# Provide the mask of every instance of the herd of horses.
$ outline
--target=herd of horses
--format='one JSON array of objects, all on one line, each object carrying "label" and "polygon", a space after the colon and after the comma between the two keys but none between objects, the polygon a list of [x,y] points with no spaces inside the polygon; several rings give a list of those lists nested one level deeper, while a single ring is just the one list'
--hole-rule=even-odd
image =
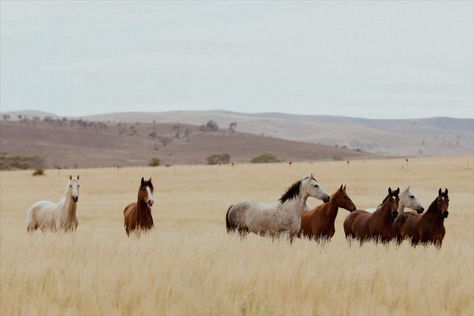
[{"label": "herd of horses", "polygon": [[[346,238],[350,241],[357,240],[361,243],[371,240],[384,243],[395,240],[399,243],[408,238],[414,246],[420,243],[441,247],[445,234],[444,219],[448,217],[448,208],[449,204],[448,189],[439,189],[436,197],[425,212],[419,200],[409,187],[401,192],[399,188],[392,190],[389,186],[388,194],[376,209],[358,210],[346,191],[346,185],[341,185],[335,193],[330,196],[314,176],[312,175],[293,183],[276,203],[266,204],[251,201],[243,201],[229,206],[226,215],[226,228],[228,233],[238,233],[242,238],[250,233],[273,238],[288,236],[291,243],[295,237],[329,241],[335,235],[335,221],[340,207],[350,212],[344,221],[343,226]],[[43,231],[74,231],[78,225],[76,214],[80,185],[78,176],[70,176],[63,196],[57,204],[47,201],[39,201],[32,205],[27,213],[27,231],[31,232],[39,229]],[[138,233],[152,229],[154,225],[151,209],[154,202],[152,179],[145,180],[142,176],[137,196],[137,201],[126,206],[123,211],[125,232],[129,236],[133,231]],[[307,210],[306,201],[310,196],[325,202],[311,210]],[[414,211],[405,211],[406,207]]]}]

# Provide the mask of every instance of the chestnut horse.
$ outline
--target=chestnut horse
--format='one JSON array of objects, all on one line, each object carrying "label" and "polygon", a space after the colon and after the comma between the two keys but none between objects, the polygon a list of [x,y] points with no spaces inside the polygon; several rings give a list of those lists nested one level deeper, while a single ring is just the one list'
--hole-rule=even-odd
[{"label": "chestnut horse", "polygon": [[338,211],[339,206],[351,212],[356,210],[356,207],[352,201],[346,193],[346,186],[341,185],[339,189],[333,194],[328,202],[320,205],[310,211],[303,212],[301,218],[301,228],[297,237],[303,236],[308,238],[317,240],[322,239],[331,239],[335,232],[335,228],[334,224]]},{"label": "chestnut horse", "polygon": [[152,194],[153,194],[153,186],[150,178],[146,182],[142,176],[140,186],[138,192],[137,202],[132,203],[125,207],[124,212],[124,223],[126,234],[129,235],[131,231],[138,230],[138,231],[145,230],[143,231],[150,230],[154,226],[153,219],[151,213],[151,206],[153,205],[154,201]]},{"label": "chestnut horse", "polygon": [[389,187],[388,194],[381,204],[373,214],[363,210],[358,210],[351,213],[347,216],[344,222],[344,229],[346,238],[355,238],[362,242],[369,239],[374,239],[377,241],[388,242],[396,237],[396,233],[394,228],[393,223],[398,214],[399,193],[400,189],[398,188],[393,191]]},{"label": "chestnut horse", "polygon": [[424,244],[431,243],[440,248],[445,234],[444,219],[448,217],[448,208],[449,204],[448,189],[446,189],[443,193],[440,187],[437,197],[431,204],[426,212],[422,215],[411,213],[403,213],[396,219],[394,224],[397,232],[397,239],[400,243],[404,239],[410,239],[413,246],[416,245],[420,242]]}]

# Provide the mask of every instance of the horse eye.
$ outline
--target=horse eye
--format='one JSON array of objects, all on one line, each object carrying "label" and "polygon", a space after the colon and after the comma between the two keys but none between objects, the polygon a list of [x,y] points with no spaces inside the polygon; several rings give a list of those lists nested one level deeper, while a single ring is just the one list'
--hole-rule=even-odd
[{"label": "horse eye", "polygon": [[317,188],[320,186],[317,184],[313,185]]},{"label": "horse eye", "polygon": [[413,199],[415,198],[414,195],[411,195],[410,198]]},{"label": "horse eye", "polygon": [[70,188],[72,188],[72,184],[70,184]]}]

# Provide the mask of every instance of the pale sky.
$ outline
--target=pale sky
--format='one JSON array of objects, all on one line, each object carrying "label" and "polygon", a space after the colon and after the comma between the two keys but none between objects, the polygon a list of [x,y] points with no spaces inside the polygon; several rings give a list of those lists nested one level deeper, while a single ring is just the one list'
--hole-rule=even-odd
[{"label": "pale sky", "polygon": [[410,118],[444,116],[474,118],[474,20],[474,6],[472,1],[326,2],[322,1],[286,2],[226,2],[96,1],[2,1],[1,6],[0,111],[35,109],[63,115],[82,115],[120,111],[159,111],[220,109],[232,111],[338,115],[374,118]]}]

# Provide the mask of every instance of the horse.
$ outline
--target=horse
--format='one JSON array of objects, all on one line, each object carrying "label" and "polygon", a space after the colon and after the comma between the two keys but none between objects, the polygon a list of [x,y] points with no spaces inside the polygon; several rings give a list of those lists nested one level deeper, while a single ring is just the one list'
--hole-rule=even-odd
[{"label": "horse", "polygon": [[43,231],[50,231],[54,232],[61,230],[66,232],[75,230],[79,224],[76,216],[77,204],[79,197],[79,189],[80,185],[79,180],[79,175],[74,178],[71,174],[65,188],[64,196],[60,199],[58,203],[54,203],[49,201],[39,201],[33,204],[28,210],[26,219],[28,232],[33,232],[40,228]]},{"label": "horse", "polygon": [[130,232],[137,230],[138,232],[142,231],[146,231],[152,229],[154,225],[153,218],[151,214],[151,208],[154,202],[153,193],[153,188],[152,179],[146,180],[142,177],[138,191],[137,202],[132,203],[126,206],[123,211],[124,217],[124,225],[127,236],[129,236]]},{"label": "horse", "polygon": [[396,234],[393,223],[398,214],[399,195],[400,189],[392,190],[389,186],[388,194],[374,213],[370,213],[363,210],[357,210],[349,214],[346,218],[343,225],[345,233],[347,239],[352,238],[356,238],[362,243],[367,240],[372,239],[385,243],[395,238]]},{"label": "horse", "polygon": [[[409,185],[407,188],[400,193],[399,198],[398,214],[402,214],[406,208],[412,209],[412,210],[417,212],[419,214],[423,213],[424,209],[420,201],[416,195],[411,191],[411,187]],[[369,209],[365,209],[365,211],[372,213],[377,209],[374,208],[367,208]]]},{"label": "horse", "polygon": [[301,225],[301,214],[306,207],[306,201],[309,196],[328,202],[330,198],[328,194],[315,178],[312,175],[292,184],[276,203],[268,204],[264,204],[253,201],[242,201],[229,207],[226,214],[226,227],[228,233],[238,232],[242,238],[250,232],[263,236],[267,235],[274,238],[284,234],[288,234],[291,242],[299,232]]},{"label": "horse", "polygon": [[346,186],[341,185],[339,189],[331,196],[329,202],[320,205],[310,211],[303,212],[301,218],[301,228],[298,234],[298,237],[304,236],[308,238],[317,240],[324,239],[331,239],[335,232],[335,228],[334,224],[338,211],[339,206],[351,212],[356,210],[356,207],[346,192]]},{"label": "horse", "polygon": [[400,244],[403,239],[410,239],[413,246],[415,246],[420,242],[424,244],[433,243],[436,247],[440,248],[445,235],[444,219],[449,215],[448,209],[449,205],[448,188],[443,192],[440,187],[436,198],[431,204],[426,212],[422,215],[406,212],[398,216],[394,224],[397,234],[397,240]]}]

